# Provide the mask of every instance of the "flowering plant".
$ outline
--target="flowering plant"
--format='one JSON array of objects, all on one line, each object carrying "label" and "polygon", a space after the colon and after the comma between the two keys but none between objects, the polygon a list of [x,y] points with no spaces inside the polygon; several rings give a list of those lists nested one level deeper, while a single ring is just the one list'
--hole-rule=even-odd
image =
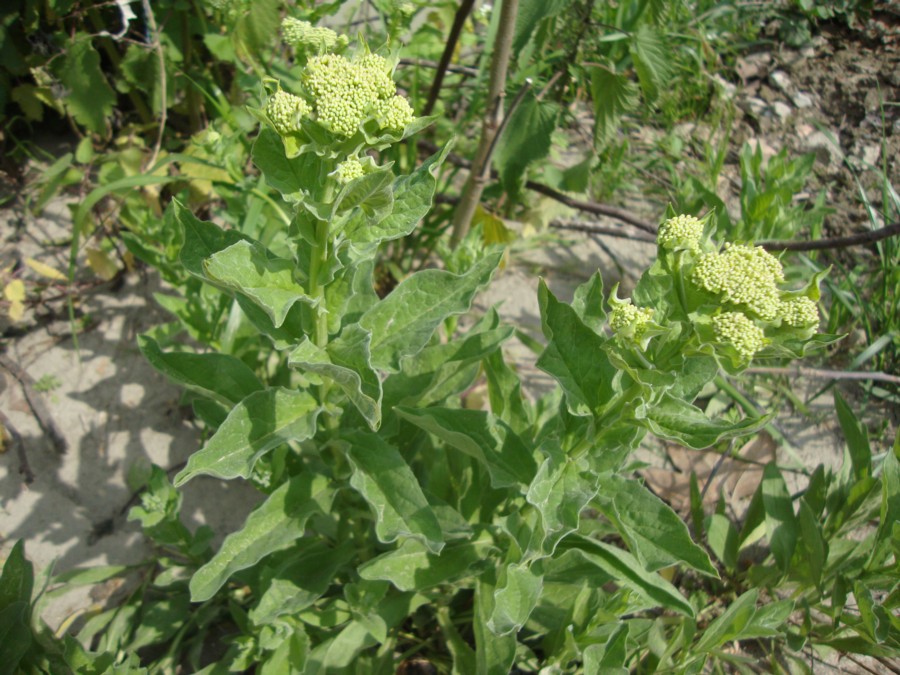
[{"label": "flowering plant", "polygon": [[[798,356],[816,341],[816,279],[798,292],[783,291],[780,262],[761,249],[735,244],[719,250],[705,221],[673,214],[660,228],[657,260],[640,280],[630,301],[610,296],[609,334],[601,278],[595,273],[566,304],[540,283],[539,300],[545,343],[536,364],[558,381],[559,390],[533,404],[500,349],[514,333],[492,310],[461,335],[449,319],[464,312],[497,269],[503,251],[488,247],[458,273],[429,268],[411,275],[382,299],[374,291],[373,272],[379,244],[408,234],[430,207],[445,148],[409,175],[397,176],[372,155],[423,127],[392,83],[390,60],[362,49],[346,57],[347,44],[322,30],[287,24],[301,67],[295,85],[272,84],[252,153],[256,166],[295,210],[283,252],[195,217],[176,201],[169,215],[183,230],[182,264],[191,274],[234,298],[233,318],[270,338],[274,358],[291,366],[289,379],[269,383],[230,354],[165,350],[151,335],[142,338],[142,350],[155,366],[199,396],[213,434],[174,479],[177,488],[202,475],[250,481],[266,497],[214,553],[204,532],[191,534],[179,523],[178,494],[158,470],[140,506],[131,512],[162,547],[176,553],[168,579],[184,585],[194,603],[226,602],[241,631],[219,664],[238,671],[256,663],[270,672],[391,671],[406,654],[434,640],[457,672],[499,673],[530,665],[567,669],[580,662],[588,673],[623,665],[632,617],[661,610],[692,619],[701,608],[659,573],[672,565],[713,580],[719,572],[674,511],[629,475],[629,456],[648,433],[699,449],[756,432],[769,418],[711,419],[694,401],[721,368],[736,373],[760,356]],[[460,396],[480,377],[486,377],[490,411],[463,408]],[[588,508],[603,518],[582,518]]]}]

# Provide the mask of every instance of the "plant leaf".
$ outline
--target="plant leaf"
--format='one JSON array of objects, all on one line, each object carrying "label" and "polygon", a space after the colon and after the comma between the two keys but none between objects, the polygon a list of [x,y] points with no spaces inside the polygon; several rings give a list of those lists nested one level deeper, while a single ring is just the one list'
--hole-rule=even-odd
[{"label": "plant leaf", "polygon": [[242,528],[226,537],[220,549],[215,556],[194,574],[190,582],[191,598],[193,602],[202,602],[211,598],[234,573],[252,566],[271,553],[284,549],[304,535],[307,520],[314,512],[329,512],[335,492],[330,480],[327,476],[308,473],[302,473],[283,484],[269,495],[267,499],[250,514]]},{"label": "plant leaf", "polygon": [[98,135],[107,135],[107,119],[112,113],[116,100],[115,93],[109,85],[100,64],[100,56],[93,46],[90,36],[83,33],[77,33],[64,51],[57,74],[66,90],[63,100],[67,110],[77,122]]},{"label": "plant leaf", "polygon": [[487,623],[487,628],[496,636],[512,635],[522,628],[539,600],[542,588],[543,576],[536,570],[540,565],[509,564],[506,569],[501,583],[494,592],[494,605]]},{"label": "plant leaf", "polygon": [[790,493],[787,488],[784,479],[775,463],[768,463],[764,469],[762,486],[762,499],[765,512],[765,520],[771,551],[779,568],[783,573],[788,571],[799,534],[800,528],[795,515]]},{"label": "plant leaf", "polygon": [[595,145],[603,146],[610,142],[619,129],[619,123],[622,115],[633,110],[637,107],[639,98],[637,85],[621,74],[616,73],[614,68],[610,67],[593,67],[589,69],[591,80],[591,89],[594,105],[595,119]]},{"label": "plant leaf", "polygon": [[513,194],[517,194],[521,190],[526,170],[531,163],[545,158],[550,151],[552,134],[556,129],[559,112],[559,107],[556,103],[539,101],[533,93],[528,93],[514,111],[496,147],[493,159],[501,178],[504,189]]},{"label": "plant leaf", "polygon": [[201,450],[191,456],[186,466],[176,477],[174,483],[176,487],[201,474],[227,479],[249,476],[257,459],[267,452],[288,441],[301,441],[314,435],[316,428],[316,420],[320,410],[315,399],[308,393],[278,388],[269,388],[252,394],[235,406],[222,424]]},{"label": "plant leaf", "polygon": [[439,554],[444,546],[441,527],[424,494],[417,479],[398,450],[375,434],[360,431],[345,434],[344,438],[350,442],[348,456],[353,472],[349,482],[367,501],[375,513],[375,529],[379,540],[385,543],[391,543],[401,538],[411,538],[421,542],[430,553]]}]

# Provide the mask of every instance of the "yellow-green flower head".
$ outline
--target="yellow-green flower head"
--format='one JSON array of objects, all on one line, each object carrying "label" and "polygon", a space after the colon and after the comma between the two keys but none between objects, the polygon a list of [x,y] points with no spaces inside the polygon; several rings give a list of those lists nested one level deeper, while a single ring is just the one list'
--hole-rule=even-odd
[{"label": "yellow-green flower head", "polygon": [[320,54],[329,51],[344,47],[348,42],[346,36],[340,36],[334,31],[325,27],[315,27],[311,23],[287,16],[282,22],[281,26],[284,42],[296,49],[306,49]]},{"label": "yellow-green flower head", "polygon": [[785,301],[781,303],[781,309],[779,313],[783,321],[790,326],[800,328],[808,328],[819,325],[819,315],[818,308],[815,302],[808,297],[802,296]]},{"label": "yellow-green flower head", "polygon": [[697,285],[713,293],[721,294],[723,301],[735,305],[742,305],[763,319],[769,321],[774,320],[779,314],[781,306],[777,284],[785,279],[780,261],[760,247],[726,244],[725,249],[720,253],[715,252],[703,254],[699,259],[693,271],[692,278]]},{"label": "yellow-green flower head", "polygon": [[765,346],[766,342],[763,331],[751,319],[741,312],[726,312],[712,317],[712,323],[717,338],[721,341],[731,344],[742,357],[750,359]]},{"label": "yellow-green flower head", "polygon": [[[392,79],[390,66],[386,59],[378,55],[368,54],[352,61],[333,53],[314,57],[309,60],[303,76],[306,87],[315,100],[315,108],[318,123],[340,136],[349,137],[356,133],[360,124],[370,116],[378,117],[382,128],[393,129],[402,122],[404,127],[412,118],[412,112],[405,100],[396,96],[396,87]],[[396,99],[404,100],[405,107]]]},{"label": "yellow-green flower head", "polygon": [[310,114],[310,107],[302,98],[280,90],[270,96],[266,105],[266,114],[276,129],[281,135],[297,131],[300,127],[302,118]]},{"label": "yellow-green flower head", "polygon": [[609,320],[610,327],[619,335],[634,338],[637,342],[642,337],[648,324],[653,319],[653,310],[649,308],[640,308],[633,305],[630,299],[614,303]]},{"label": "yellow-green flower head", "polygon": [[337,180],[341,185],[346,184],[355,179],[361,177],[365,174],[365,170],[358,158],[351,157],[338,165],[334,173]]},{"label": "yellow-green flower head", "polygon": [[702,221],[690,215],[679,215],[667,220],[660,226],[657,237],[657,242],[660,247],[671,250],[684,248],[694,250],[699,249],[699,243],[703,233],[704,226]]}]

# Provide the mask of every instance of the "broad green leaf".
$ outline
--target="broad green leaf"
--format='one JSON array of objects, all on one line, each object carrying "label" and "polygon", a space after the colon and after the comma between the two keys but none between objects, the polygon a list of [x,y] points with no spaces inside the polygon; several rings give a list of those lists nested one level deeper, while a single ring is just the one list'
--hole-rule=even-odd
[{"label": "broad green leaf", "polygon": [[770,420],[772,415],[755,418],[747,418],[734,423],[723,420],[711,420],[703,411],[693,405],[666,393],[655,403],[638,407],[635,412],[635,418],[646,425],[651,432],[663,439],[676,441],[694,449],[706,449],[721,440],[748,435],[764,427]]},{"label": "broad green leaf", "polygon": [[508,675],[513,664],[516,652],[516,638],[514,634],[508,634],[501,637],[490,630],[489,623],[494,612],[494,597],[495,589],[493,572],[489,571],[475,582],[474,618],[473,625],[476,650],[476,674],[481,675]]},{"label": "broad green leaf", "polygon": [[719,647],[727,642],[739,639],[744,629],[749,626],[756,612],[756,605],[758,598],[758,589],[752,589],[741,596],[731,604],[725,612],[714,620],[703,633],[692,650],[697,653],[707,653]]},{"label": "broad green leaf", "polygon": [[345,265],[341,272],[325,289],[329,333],[338,333],[342,325],[348,325],[356,323],[362,315],[379,301],[378,297],[373,288],[373,279],[374,261],[367,260]]},{"label": "broad green leaf", "polygon": [[389,581],[401,591],[423,590],[468,575],[473,567],[482,567],[493,564],[489,557],[496,549],[491,537],[484,535],[474,540],[446,545],[440,555],[431,554],[424,545],[413,539],[406,539],[394,550],[376,557],[360,566],[359,573],[363,579]]},{"label": "broad green leaf", "polygon": [[604,645],[591,645],[584,650],[584,675],[625,675],[629,672],[624,666],[627,655],[627,640],[629,632],[629,623],[621,622],[617,626]]},{"label": "broad green leaf", "polygon": [[315,153],[306,153],[293,158],[287,158],[281,137],[272,129],[264,125],[252,146],[251,156],[254,163],[264,175],[267,184],[279,191],[289,203],[302,201],[304,192],[318,184],[319,159]]},{"label": "broad green leaf", "polygon": [[816,587],[820,587],[824,565],[827,559],[827,545],[824,539],[819,521],[804,497],[799,502],[799,507],[797,517],[801,542],[803,547],[803,561],[808,567],[810,575],[810,580]]},{"label": "broad green leaf", "polygon": [[800,528],[795,515],[791,497],[782,475],[775,463],[768,463],[764,469],[762,485],[762,498],[765,515],[766,529],[772,554],[780,570],[785,573],[789,570],[790,563],[800,532]]},{"label": "broad green leaf", "polygon": [[891,551],[891,536],[894,525],[900,522],[900,462],[897,457],[900,453],[900,433],[895,440],[893,449],[888,452],[882,465],[881,481],[882,487],[882,499],[877,537],[878,545],[873,551],[867,567],[871,567],[874,564],[882,564]]},{"label": "broad green leaf", "polygon": [[355,209],[359,209],[367,225],[379,222],[389,215],[393,206],[393,198],[392,185],[394,175],[389,167],[380,167],[374,171],[352,180],[341,188],[333,203],[333,213],[337,214]]},{"label": "broad green leaf", "polygon": [[595,120],[595,145],[604,146],[613,138],[619,129],[619,125],[622,115],[635,109],[639,101],[638,87],[624,75],[616,72],[613,65],[595,66],[589,69],[591,80],[591,92],[594,104]]},{"label": "broad green leaf", "polygon": [[309,654],[304,675],[323,675],[353,672],[351,666],[361,651],[376,644],[376,640],[362,623],[354,620],[350,622],[334,637],[318,644]]},{"label": "broad green leaf", "polygon": [[[508,424],[517,433],[524,433],[531,424],[531,410],[522,392],[521,381],[517,373],[506,363],[501,349],[496,349],[487,355],[482,362],[487,383],[491,412]],[[510,326],[510,335],[512,330]]]},{"label": "broad green leaf", "polygon": [[858,481],[871,476],[871,457],[872,453],[866,430],[851,409],[838,392],[834,392],[835,406],[841,427],[844,434],[852,464],[853,477]]},{"label": "broad green leaf", "polygon": [[245,11],[240,12],[235,26],[234,35],[235,42],[241,52],[255,58],[259,58],[262,50],[270,49],[273,45],[273,41],[278,32],[280,20],[280,0],[253,0],[255,1],[245,6]]},{"label": "broad green leaf", "polygon": [[58,63],[57,74],[66,91],[63,100],[67,110],[77,122],[92,132],[102,136],[107,134],[107,119],[112,113],[116,100],[115,93],[109,85],[102,69],[100,56],[94,47],[90,36],[83,33],[77,33],[61,54]]},{"label": "broad green leaf", "polygon": [[539,599],[541,594],[543,578],[538,570],[539,564],[526,565],[510,564],[506,569],[501,581],[494,592],[493,609],[487,623],[488,628],[496,637],[514,634],[523,627]]},{"label": "broad green leaf", "polygon": [[642,23],[637,30],[632,33],[629,45],[631,55],[643,93],[646,99],[652,103],[660,95],[660,89],[667,85],[671,68],[671,56],[667,53],[666,44],[659,30],[646,23]]},{"label": "broad green leaf", "polygon": [[196,572],[190,582],[191,599],[196,603],[210,599],[234,573],[252,566],[271,553],[284,549],[304,535],[308,518],[316,512],[329,512],[335,492],[330,480],[327,476],[302,473],[283,484],[268,496],[266,500],[249,515],[242,529],[226,537],[220,549],[213,558]]},{"label": "broad green leaf", "polygon": [[310,639],[300,626],[295,626],[276,649],[266,654],[260,662],[258,671],[259,675],[281,675],[285,673],[297,673],[306,672],[307,659],[310,648]]},{"label": "broad green leaf", "polygon": [[693,617],[694,613],[693,609],[676,588],[655,573],[647,572],[630,553],[614,546],[580,536],[573,535],[564,540],[560,546],[572,551],[576,551],[588,562],[611,576],[616,584],[630,589],[648,603],[648,607],[660,606]]},{"label": "broad green leaf", "polygon": [[558,301],[541,280],[538,293],[543,331],[549,343],[537,361],[537,366],[555,378],[565,392],[569,410],[576,415],[600,414],[602,410],[612,399],[615,393],[614,381],[617,371],[609,361],[603,348],[606,341],[582,322],[575,310],[570,306]]},{"label": "broad green leaf", "polygon": [[402,282],[385,298],[365,313],[359,321],[360,326],[371,331],[372,337],[371,347],[372,366],[395,373],[403,356],[417,353],[423,348],[436,328],[449,316],[462,313],[468,310],[476,292],[489,281],[501,258],[502,252],[494,252],[475,263],[469,271],[459,276],[442,270],[425,270],[412,275]]},{"label": "broad green leaf", "polygon": [[206,276],[218,285],[243,294],[264,310],[271,320],[275,328],[279,328],[284,322],[291,307],[298,302],[305,302],[313,306],[315,302],[295,280],[295,265],[293,261],[276,257],[259,244],[246,241],[239,241],[205,260],[203,266]]},{"label": "broad green leaf", "polygon": [[382,392],[381,381],[377,373],[371,368],[369,350],[371,334],[356,323],[344,328],[340,336],[330,341],[324,350],[305,338],[290,354],[287,361],[291,366],[327,377],[338,384],[372,429],[377,430],[381,422],[381,406]]},{"label": "broad green leaf", "polygon": [[15,601],[0,609],[0,661],[2,672],[11,674],[19,672],[18,665],[28,652],[32,645],[33,639],[31,624],[31,610],[29,602]]},{"label": "broad green leaf", "polygon": [[513,112],[504,131],[497,144],[493,159],[504,187],[508,192],[515,194],[519,192],[524,181],[525,173],[530,164],[546,157],[550,150],[552,135],[556,129],[560,109],[557,103],[538,100],[533,93],[528,93]]},{"label": "broad green leaf", "polygon": [[725,566],[729,570],[734,570],[737,563],[738,547],[738,532],[730,520],[722,514],[713,514],[710,518],[707,530],[707,540],[711,551]]},{"label": "broad green leaf", "polygon": [[752,639],[778,637],[784,634],[783,626],[789,619],[795,605],[794,601],[789,599],[783,599],[778,601],[768,603],[757,609],[750,624],[743,629],[740,640]]},{"label": "broad green leaf", "polygon": [[444,546],[441,528],[414,474],[398,450],[375,434],[362,431],[346,433],[343,437],[351,443],[348,456],[353,472],[349,482],[363,496],[375,513],[375,529],[379,540],[385,543],[391,543],[401,538],[411,538],[421,543],[430,553],[439,554]]},{"label": "broad green leaf", "polygon": [[513,54],[518,55],[535,33],[541,21],[556,15],[572,3],[572,0],[521,0],[517,14],[512,45]]},{"label": "broad green leaf", "polygon": [[499,419],[484,411],[433,407],[425,409],[399,408],[395,411],[403,419],[431,433],[452,447],[476,459],[488,469],[493,487],[497,488],[529,485],[534,477],[537,469],[533,456],[520,437]]},{"label": "broad green leaf", "polygon": [[399,238],[410,234],[422,218],[430,211],[437,182],[436,173],[452,147],[452,143],[448,143],[442,150],[429,158],[411,174],[397,178],[393,186],[393,201],[391,213],[386,217],[376,222],[368,222],[362,218],[355,218],[345,227],[343,235],[355,244],[374,244]]},{"label": "broad green leaf", "polygon": [[227,479],[239,477],[249,477],[256,460],[267,452],[288,441],[301,441],[313,436],[316,430],[316,420],[320,410],[316,401],[310,394],[281,388],[270,388],[252,394],[233,408],[226,419],[200,451],[191,455],[186,466],[175,478],[176,487],[201,474]]},{"label": "broad green leaf", "polygon": [[603,513],[612,521],[628,544],[631,551],[647,571],[654,571],[675,564],[684,564],[706,575],[719,577],[704,550],[692,541],[686,525],[674,511],[636,480],[629,480],[614,474],[600,476],[598,502]]},{"label": "broad green leaf", "polygon": [[200,354],[185,352],[163,352],[156,341],[148,335],[143,335],[138,338],[139,347],[146,360],[159,371],[178,384],[194,392],[212,399],[230,408],[251,394],[263,388],[262,384],[251,369],[242,361],[228,354],[210,353]]},{"label": "broad green leaf", "polygon": [[167,642],[179,631],[190,617],[190,603],[188,597],[181,593],[153,600],[146,598],[141,604],[140,621],[127,644],[135,650],[141,649],[147,646]]},{"label": "broad green leaf", "polygon": [[568,534],[577,530],[581,512],[597,493],[599,486],[595,476],[580,462],[567,456],[557,445],[557,441],[553,440],[543,443],[540,450],[546,455],[527,491],[526,500],[538,509],[541,516],[543,538],[540,545],[543,552],[548,555],[552,555],[559,541]]},{"label": "broad green leaf", "polygon": [[571,306],[581,321],[599,335],[603,335],[606,321],[606,314],[604,308],[603,283],[602,276],[598,270],[585,282],[579,285],[575,291]]},{"label": "broad green leaf", "polygon": [[327,591],[338,571],[352,560],[355,554],[353,543],[348,540],[334,549],[315,537],[307,537],[292,544],[289,554],[274,570],[264,570],[260,575],[262,589],[258,604],[249,611],[249,619],[258,626],[272,622],[280,616],[294,615],[310,606]]},{"label": "broad green leaf", "polygon": [[199,220],[185,207],[177,200],[173,200],[169,207],[176,221],[183,230],[183,244],[179,255],[181,263],[188,272],[202,279],[206,280],[203,262],[212,255],[240,241],[249,241],[246,237],[235,230],[224,230],[211,222]]},{"label": "broad green leaf", "polygon": [[34,580],[33,568],[31,563],[25,558],[24,543],[21,539],[15,543],[3,564],[2,575],[0,575],[0,610],[4,609],[17,602],[22,602],[30,606]]}]

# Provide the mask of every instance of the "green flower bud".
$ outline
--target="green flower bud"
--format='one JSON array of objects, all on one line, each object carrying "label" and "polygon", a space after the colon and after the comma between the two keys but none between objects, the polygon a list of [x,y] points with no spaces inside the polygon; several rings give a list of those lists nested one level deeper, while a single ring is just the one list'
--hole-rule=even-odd
[{"label": "green flower bud", "polygon": [[766,340],[762,329],[757,326],[751,319],[741,312],[725,312],[711,318],[716,336],[720,341],[731,344],[742,357],[750,359],[765,346]]},{"label": "green flower bud", "polygon": [[284,42],[296,49],[302,49],[312,51],[319,54],[345,47],[348,41],[343,35],[339,37],[335,31],[324,27],[315,27],[309,22],[287,17],[282,22],[281,26]]},{"label": "green flower bud", "polygon": [[779,314],[785,324],[793,327],[802,328],[808,328],[819,325],[819,313],[816,303],[807,297],[798,297],[787,300],[781,303]]},{"label": "green flower bud", "polygon": [[282,135],[297,131],[300,127],[302,118],[310,114],[310,107],[302,98],[280,90],[269,96],[266,107],[266,114],[277,131]]},{"label": "green flower bud", "polygon": [[351,157],[338,165],[334,173],[337,180],[341,185],[346,184],[355,179],[361,177],[365,174],[365,170],[358,158]]},{"label": "green flower bud", "polygon": [[610,327],[619,335],[632,338],[636,341],[640,340],[646,330],[648,323],[653,319],[653,310],[648,308],[639,308],[633,305],[630,299],[613,302],[612,297],[610,301],[613,307],[609,320]]},{"label": "green flower bud", "polygon": [[777,283],[784,280],[783,270],[779,261],[760,247],[726,244],[725,249],[720,253],[715,252],[703,254],[699,259],[693,271],[692,280],[698,286],[713,293],[720,294],[722,301],[734,305],[742,305],[762,319],[769,321],[776,319],[781,309],[781,304]]},{"label": "green flower bud", "polygon": [[402,131],[414,118],[413,110],[408,102],[403,96],[393,96],[389,99],[380,101],[376,104],[375,113],[381,128],[393,131]]},{"label": "green flower bud", "polygon": [[704,227],[702,221],[690,215],[680,215],[667,220],[660,226],[657,237],[657,243],[662,248],[671,250],[680,249],[698,250]]}]

